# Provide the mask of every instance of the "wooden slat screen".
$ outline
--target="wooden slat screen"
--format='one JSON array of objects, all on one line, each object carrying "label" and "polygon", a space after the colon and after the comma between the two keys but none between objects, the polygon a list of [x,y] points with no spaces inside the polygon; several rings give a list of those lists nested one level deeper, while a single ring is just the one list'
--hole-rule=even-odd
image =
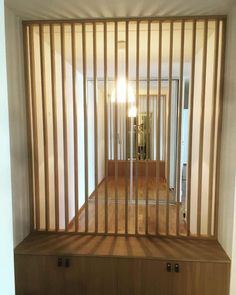
[{"label": "wooden slat screen", "polygon": [[29,149],[29,167],[31,198],[31,229],[38,231],[124,235],[156,235],[203,238],[215,238],[217,233],[218,189],[218,171],[223,85],[222,81],[223,71],[226,21],[224,17],[213,17],[86,20],[78,21],[27,21],[23,23],[25,74],[27,101]]}]

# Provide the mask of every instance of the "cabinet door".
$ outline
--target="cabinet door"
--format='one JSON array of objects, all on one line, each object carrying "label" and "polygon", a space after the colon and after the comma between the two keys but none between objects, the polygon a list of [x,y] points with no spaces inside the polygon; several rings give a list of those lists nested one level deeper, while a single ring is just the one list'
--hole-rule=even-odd
[{"label": "cabinet door", "polygon": [[[172,282],[171,287],[172,289],[171,294],[174,295],[190,295],[188,294],[195,295],[202,295],[202,292],[198,293],[198,289],[196,288],[198,283],[198,275],[199,271],[198,268],[198,264],[194,262],[180,262],[173,261],[172,264],[172,270],[173,268],[172,277]],[[179,272],[175,272],[175,265],[177,264],[179,268]]]},{"label": "cabinet door", "polygon": [[58,261],[59,257],[57,256],[46,256],[45,261],[45,269],[44,271],[45,275],[44,281],[45,289],[45,294],[48,295],[64,295],[65,293],[65,283],[66,285],[65,276],[65,268],[62,264],[59,268],[58,263]]},{"label": "cabinet door", "polygon": [[198,280],[196,288],[197,291],[196,294],[207,295],[228,295],[229,293],[230,271],[230,264],[228,263],[199,263],[199,273]]},{"label": "cabinet door", "polygon": [[65,295],[65,290],[64,267],[57,267],[58,256],[48,256],[26,255],[15,255],[15,270],[16,292],[17,295]]},{"label": "cabinet door", "polygon": [[38,256],[24,255],[15,255],[15,277],[16,295],[36,295],[45,294],[44,273],[45,275],[45,257]]},{"label": "cabinet door", "polygon": [[65,268],[66,294],[69,295],[86,295],[91,295],[98,294],[103,295],[107,294],[111,295],[115,294],[114,265],[112,258],[100,257],[70,257],[70,263],[69,267]]},{"label": "cabinet door", "polygon": [[161,261],[159,261],[154,259],[146,260],[146,259],[141,261],[141,294],[144,295],[171,295],[172,273],[167,271],[166,266],[167,268],[167,262]]},{"label": "cabinet door", "polygon": [[136,295],[141,294],[141,260],[139,259],[118,258],[116,259],[115,260],[115,267],[116,287],[117,295]]},{"label": "cabinet door", "polygon": [[229,295],[229,279],[230,265],[223,263],[214,263],[192,262],[180,262],[179,265],[179,273],[173,273],[172,286],[172,295],[200,295]]}]

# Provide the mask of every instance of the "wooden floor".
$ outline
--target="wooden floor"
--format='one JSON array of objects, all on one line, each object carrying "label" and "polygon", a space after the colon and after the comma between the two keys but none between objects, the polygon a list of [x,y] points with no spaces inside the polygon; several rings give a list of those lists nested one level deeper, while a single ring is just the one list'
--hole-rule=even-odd
[{"label": "wooden floor", "polygon": [[[155,234],[156,230],[156,181],[155,177],[149,177],[148,182],[148,234]],[[145,234],[146,228],[145,229],[146,219],[146,181],[145,177],[139,177],[138,184],[138,234]],[[125,192],[126,186],[124,177],[119,177],[117,182],[118,210],[118,233],[121,234],[125,233]],[[115,181],[114,177],[108,177],[108,233],[114,233],[115,229]],[[159,200],[159,212],[158,221],[160,234],[166,234],[166,219],[167,207],[166,186],[164,181],[160,181]],[[98,186],[98,232],[103,233],[105,230],[105,180]],[[135,182],[133,188],[133,195],[131,199],[130,194],[130,187],[128,183],[128,234],[135,234]],[[169,195],[170,204],[169,207],[169,235],[176,235],[176,204],[174,201],[174,195],[170,190]],[[88,228],[89,232],[95,232],[95,195],[94,193],[89,197],[88,208],[88,213],[89,217]],[[179,226],[179,231],[181,235],[186,235],[186,225],[183,216],[180,203]],[[85,225],[85,210],[83,207],[78,214],[79,231],[84,231]],[[74,221],[72,221],[69,229],[74,230]]]}]

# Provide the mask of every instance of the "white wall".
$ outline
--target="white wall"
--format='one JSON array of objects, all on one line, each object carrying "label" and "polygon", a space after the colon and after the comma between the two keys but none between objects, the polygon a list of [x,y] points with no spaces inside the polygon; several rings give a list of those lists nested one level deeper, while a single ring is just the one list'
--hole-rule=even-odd
[{"label": "white wall", "polygon": [[11,167],[13,206],[14,243],[16,245],[26,237],[29,232],[29,208],[28,161],[27,138],[26,111],[24,88],[23,56],[22,49],[22,32],[20,19],[9,9],[5,7],[6,21],[6,43],[7,67],[8,89],[9,118],[10,128]]},{"label": "white wall", "polygon": [[[231,265],[231,293],[229,294],[234,295],[235,295],[236,291],[236,202],[234,201],[234,210],[233,208],[234,213],[233,218],[233,224],[232,241],[232,249],[231,260],[232,258]],[[235,179],[235,187],[234,200],[236,199],[236,176]]]},{"label": "white wall", "polygon": [[13,250],[13,241],[12,218],[12,202],[11,179],[10,156],[9,128],[8,105],[7,81],[6,72],[5,40],[4,8],[4,1],[0,0],[0,37],[1,41],[0,46],[0,120],[1,147],[0,152],[0,228],[1,244],[0,259],[1,263],[0,272],[0,294],[9,295],[14,295],[14,273]]},{"label": "white wall", "polygon": [[236,4],[231,10],[228,20],[227,32],[226,55],[225,86],[225,92],[224,97],[222,134],[221,147],[220,179],[219,221],[218,240],[232,260],[232,265],[231,280],[231,295],[236,295],[236,275],[235,271],[236,257],[236,226],[235,217],[236,213],[235,196],[236,189],[235,185],[236,167],[236,49],[236,41],[235,37],[236,23]]}]

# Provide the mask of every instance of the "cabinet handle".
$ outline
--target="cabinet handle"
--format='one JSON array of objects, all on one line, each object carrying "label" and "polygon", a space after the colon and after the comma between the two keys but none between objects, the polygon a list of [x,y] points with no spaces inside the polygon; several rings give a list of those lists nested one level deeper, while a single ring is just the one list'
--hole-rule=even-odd
[{"label": "cabinet handle", "polygon": [[167,272],[171,272],[171,263],[167,263],[166,268]]},{"label": "cabinet handle", "polygon": [[58,259],[57,263],[58,267],[62,267],[63,263],[63,261],[62,257],[58,257]]},{"label": "cabinet handle", "polygon": [[70,267],[70,259],[68,258],[66,258],[65,262],[65,266],[66,268]]},{"label": "cabinet handle", "polygon": [[180,271],[179,264],[175,264],[175,267],[174,268],[176,273],[178,273]]}]

